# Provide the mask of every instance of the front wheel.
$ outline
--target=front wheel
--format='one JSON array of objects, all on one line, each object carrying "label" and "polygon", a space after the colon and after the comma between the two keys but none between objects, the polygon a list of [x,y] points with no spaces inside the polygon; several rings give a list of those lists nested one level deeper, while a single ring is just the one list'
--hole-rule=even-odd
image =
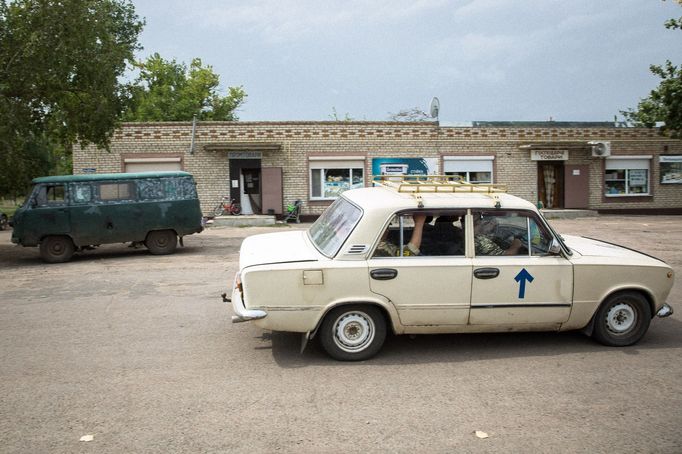
[{"label": "front wheel", "polygon": [[644,335],[648,329],[652,317],[650,307],[645,297],[637,292],[628,291],[615,294],[609,297],[600,307],[595,317],[593,336],[598,342],[608,346],[627,346],[637,343]]},{"label": "front wheel", "polygon": [[381,311],[376,307],[364,305],[344,306],[334,309],[325,317],[320,330],[320,340],[323,347],[330,356],[338,360],[349,361],[365,360],[375,355],[381,348],[386,337],[386,321]]},{"label": "front wheel", "polygon": [[164,255],[173,253],[175,251],[177,244],[177,236],[173,230],[163,230],[159,231],[153,231],[148,234],[144,244],[153,255]]},{"label": "front wheel", "polygon": [[69,261],[74,254],[75,248],[73,241],[67,236],[49,236],[40,241],[40,256],[45,262],[52,263],[61,263]]}]

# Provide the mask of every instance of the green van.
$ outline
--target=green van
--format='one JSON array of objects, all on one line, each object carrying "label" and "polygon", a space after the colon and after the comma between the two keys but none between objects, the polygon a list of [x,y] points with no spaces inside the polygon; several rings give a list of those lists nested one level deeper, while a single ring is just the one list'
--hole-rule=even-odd
[{"label": "green van", "polygon": [[169,254],[175,251],[179,237],[182,245],[182,236],[202,232],[202,216],[194,179],[190,173],[178,172],[165,172],[99,174],[41,177],[33,180],[33,188],[25,203],[14,215],[13,222],[12,242],[24,246],[40,246],[40,255],[44,261],[52,263],[69,261],[75,251],[102,244],[123,242],[144,243],[152,254]]}]

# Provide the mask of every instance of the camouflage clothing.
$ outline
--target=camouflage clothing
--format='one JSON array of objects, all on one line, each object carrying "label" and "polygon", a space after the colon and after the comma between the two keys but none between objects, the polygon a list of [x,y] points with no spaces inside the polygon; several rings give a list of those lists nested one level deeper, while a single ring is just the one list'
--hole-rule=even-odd
[{"label": "camouflage clothing", "polygon": [[488,236],[480,234],[476,234],[474,239],[475,247],[475,251],[476,255],[487,256],[492,256],[503,255],[505,251],[498,245]]},{"label": "camouflage clothing", "polygon": [[[378,246],[374,256],[379,257],[396,257],[400,256],[400,248],[396,245],[390,242],[386,241],[381,241]],[[419,249],[415,247],[412,243],[408,243],[403,249],[403,256],[408,256],[419,255]]]}]

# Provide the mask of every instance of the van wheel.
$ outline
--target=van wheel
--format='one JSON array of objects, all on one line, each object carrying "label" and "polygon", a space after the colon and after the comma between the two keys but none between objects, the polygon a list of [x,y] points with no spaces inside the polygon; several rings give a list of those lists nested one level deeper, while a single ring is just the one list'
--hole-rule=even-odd
[{"label": "van wheel", "polygon": [[45,262],[52,263],[60,263],[69,261],[73,255],[75,250],[75,247],[72,240],[67,236],[48,236],[43,239],[40,244],[40,256]]},{"label": "van wheel", "polygon": [[642,338],[648,329],[651,319],[651,310],[647,300],[639,292],[628,291],[615,294],[606,299],[599,309],[595,317],[593,337],[599,342],[608,346],[626,346],[634,344]]},{"label": "van wheel", "polygon": [[364,305],[351,305],[337,308],[333,310],[325,317],[320,330],[320,342],[329,355],[338,360],[347,361],[365,360],[375,355],[382,348],[386,335],[386,321],[381,311],[376,307]]},{"label": "van wheel", "polygon": [[144,244],[153,255],[164,255],[173,253],[175,251],[177,244],[177,236],[173,230],[163,230],[159,231],[153,231],[148,234]]}]

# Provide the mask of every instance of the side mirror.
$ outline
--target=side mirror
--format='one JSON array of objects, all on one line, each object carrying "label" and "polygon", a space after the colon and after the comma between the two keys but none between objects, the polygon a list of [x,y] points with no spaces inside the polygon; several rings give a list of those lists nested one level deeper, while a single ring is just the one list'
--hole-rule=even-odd
[{"label": "side mirror", "polygon": [[553,238],[551,244],[549,248],[549,253],[552,255],[559,255],[561,252],[561,247],[557,239]]},{"label": "side mirror", "polygon": [[32,208],[33,208],[37,207],[38,203],[36,198],[31,198],[29,202],[29,206]]}]

